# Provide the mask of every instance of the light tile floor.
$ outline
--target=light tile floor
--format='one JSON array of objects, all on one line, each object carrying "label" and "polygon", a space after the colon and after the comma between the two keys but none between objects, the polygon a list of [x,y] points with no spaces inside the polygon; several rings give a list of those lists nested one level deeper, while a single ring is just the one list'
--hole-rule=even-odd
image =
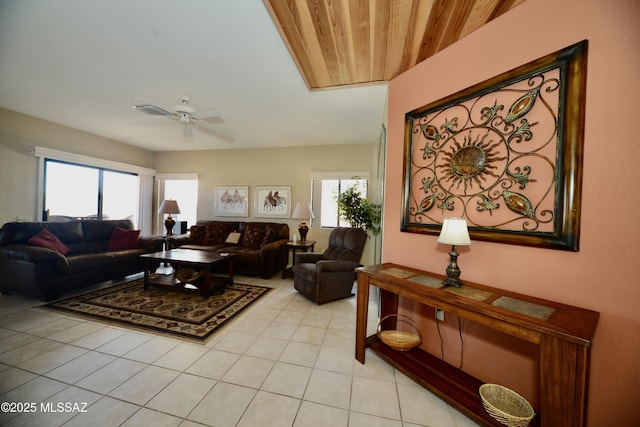
[{"label": "light tile floor", "polygon": [[[0,417],[1,426],[155,426],[239,426],[282,427],[289,426],[374,427],[391,426],[467,427],[477,425],[368,351],[364,366],[354,359],[355,297],[319,306],[308,301],[294,290],[291,279],[283,280],[275,276],[269,280],[237,276],[237,282],[264,285],[275,289],[203,345],[78,319],[36,308],[41,301],[18,295],[0,296],[0,402],[10,402],[9,412],[4,405]],[[369,325],[373,333],[377,324],[376,305],[372,303]]]}]

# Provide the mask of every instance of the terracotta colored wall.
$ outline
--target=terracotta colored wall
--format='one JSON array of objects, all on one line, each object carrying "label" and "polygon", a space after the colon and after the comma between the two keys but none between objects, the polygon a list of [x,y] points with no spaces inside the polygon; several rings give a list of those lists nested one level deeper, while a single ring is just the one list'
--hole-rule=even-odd
[{"label": "terracotta colored wall", "polygon": [[[430,59],[390,82],[383,260],[442,273],[446,266],[448,248],[437,246],[436,237],[400,232],[404,117],[405,113],[584,39],[589,39],[589,48],[580,252],[570,252],[475,241],[471,247],[462,249],[459,261],[464,279],[599,311],[601,315],[592,352],[588,415],[588,426],[634,426],[640,423],[637,386],[640,382],[640,266],[636,256],[640,233],[640,199],[635,192],[640,186],[640,175],[637,170],[640,154],[637,138],[638,98],[640,94],[640,3],[636,0],[527,0],[523,4]],[[464,324],[464,369],[486,381],[499,381],[523,391],[534,402],[537,398],[535,349],[490,333],[476,325]],[[444,331],[446,360],[457,366],[460,350],[456,319],[450,316]],[[423,315],[429,350],[440,355],[440,343],[428,309],[407,304],[406,309]]]}]

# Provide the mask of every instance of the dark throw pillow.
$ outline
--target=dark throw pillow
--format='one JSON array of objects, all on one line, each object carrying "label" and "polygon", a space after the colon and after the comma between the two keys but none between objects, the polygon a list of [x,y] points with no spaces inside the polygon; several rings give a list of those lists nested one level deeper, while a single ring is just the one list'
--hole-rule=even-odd
[{"label": "dark throw pillow", "polygon": [[56,251],[62,254],[62,255],[66,255],[70,250],[67,246],[58,239],[59,238],[46,229],[42,229],[40,232],[33,236],[28,240],[28,244],[31,245],[45,248]]},{"label": "dark throw pillow", "polygon": [[265,229],[265,234],[261,247],[265,247],[264,246],[277,240],[277,238],[276,231],[270,226],[266,226]]},{"label": "dark throw pillow", "polygon": [[251,224],[248,224],[244,233],[243,242],[242,246],[254,249],[260,249],[266,233],[265,227],[261,226],[255,226]]},{"label": "dark throw pillow", "polygon": [[110,241],[107,248],[109,251],[116,250],[134,249],[138,247],[138,243],[140,232],[140,230],[130,230],[118,227],[114,227],[111,237]]}]

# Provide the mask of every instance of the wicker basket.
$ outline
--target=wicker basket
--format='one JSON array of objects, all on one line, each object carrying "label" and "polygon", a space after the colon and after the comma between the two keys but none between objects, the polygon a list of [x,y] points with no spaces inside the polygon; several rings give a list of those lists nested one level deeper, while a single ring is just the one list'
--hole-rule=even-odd
[{"label": "wicker basket", "polygon": [[[382,342],[395,350],[406,351],[413,349],[423,341],[419,331],[413,321],[409,317],[398,314],[392,314],[384,317],[379,321],[377,329],[377,335]],[[402,330],[381,330],[382,324],[385,320],[392,317],[396,317],[398,322],[409,324],[416,333]]]},{"label": "wicker basket", "polygon": [[195,282],[203,276],[204,276],[204,270],[197,270],[190,267],[181,267],[175,271],[175,278],[181,283],[191,283]]},{"label": "wicker basket", "polygon": [[502,424],[512,427],[527,427],[535,414],[534,410],[527,400],[515,392],[503,386],[495,384],[484,384],[480,386],[479,392],[483,405],[488,414]]}]

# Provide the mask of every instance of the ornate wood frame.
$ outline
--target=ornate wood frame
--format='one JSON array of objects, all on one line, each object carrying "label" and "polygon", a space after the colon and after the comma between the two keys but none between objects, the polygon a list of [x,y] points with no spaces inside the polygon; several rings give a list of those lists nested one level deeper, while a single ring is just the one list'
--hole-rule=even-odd
[{"label": "ornate wood frame", "polygon": [[405,117],[405,133],[402,231],[437,235],[445,217],[457,216],[466,218],[473,239],[575,251],[579,250],[579,241],[587,56],[588,42],[585,40],[519,67],[445,98],[407,113]]}]

